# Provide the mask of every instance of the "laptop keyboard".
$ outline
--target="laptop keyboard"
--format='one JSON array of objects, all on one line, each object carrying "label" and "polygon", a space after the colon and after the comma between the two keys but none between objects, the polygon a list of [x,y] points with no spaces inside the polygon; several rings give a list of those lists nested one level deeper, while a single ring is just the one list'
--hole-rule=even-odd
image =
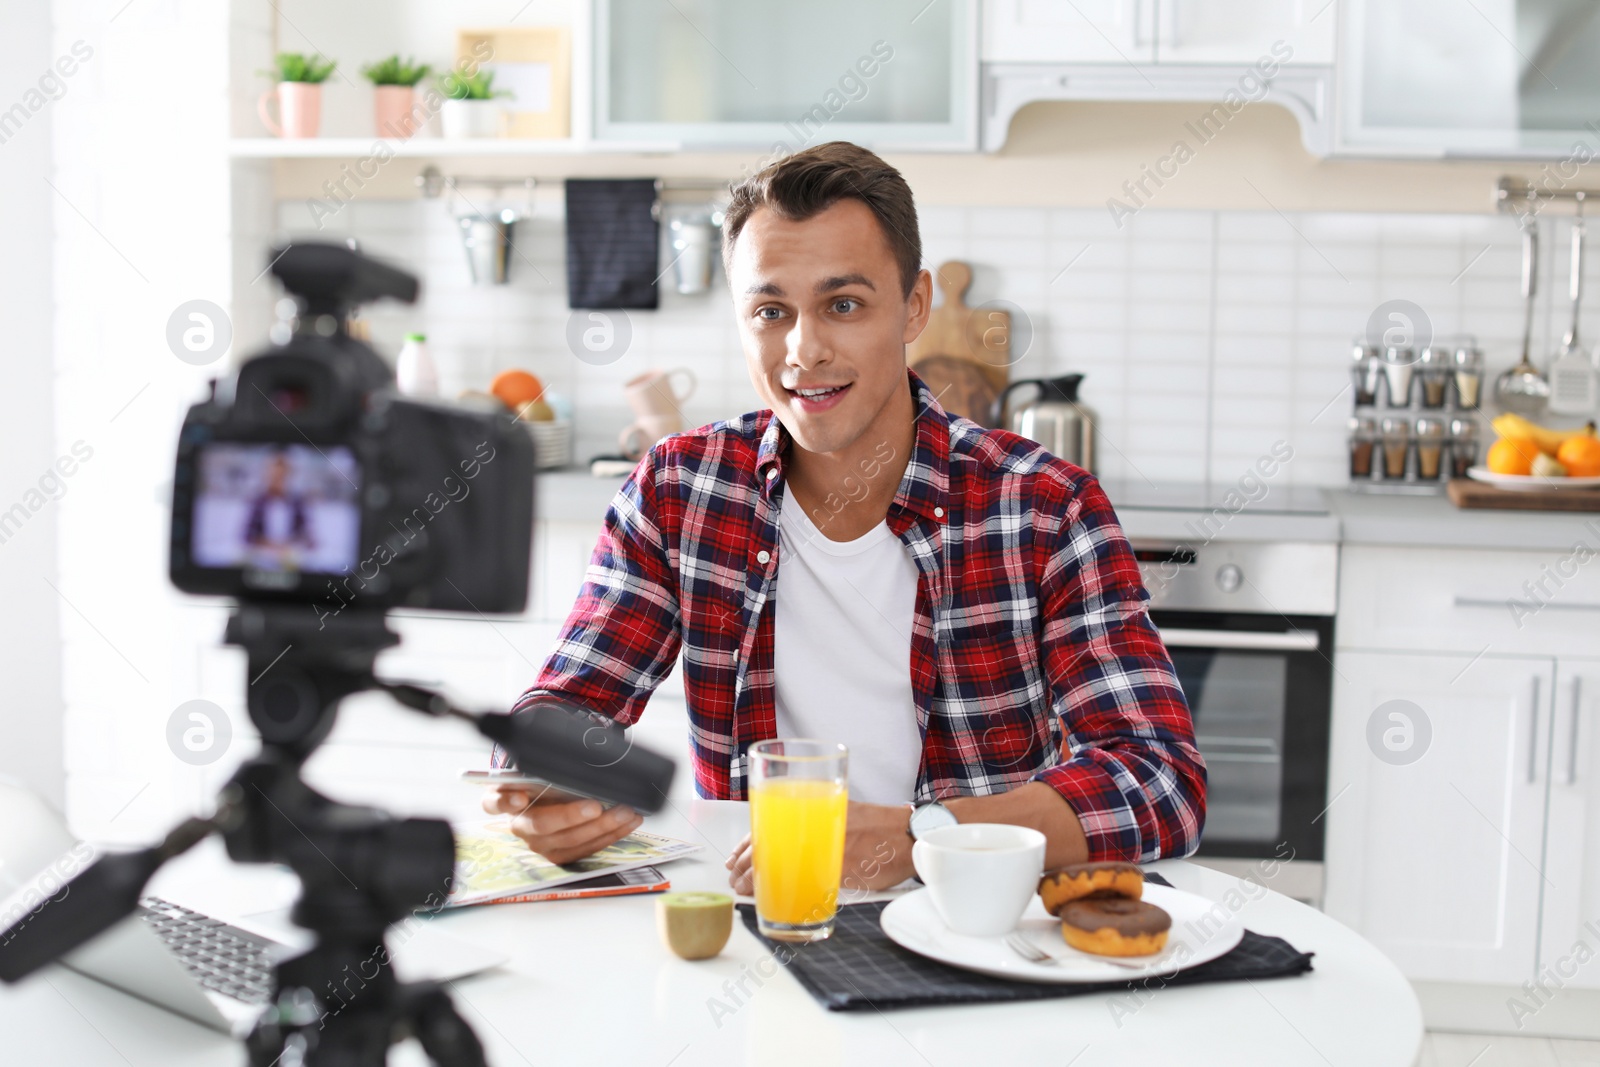
[{"label": "laptop keyboard", "polygon": [[140,914],[196,980],[205,988],[250,1004],[263,1004],[271,999],[275,942],[256,936],[215,918],[180,906],[156,896],[141,899]]}]

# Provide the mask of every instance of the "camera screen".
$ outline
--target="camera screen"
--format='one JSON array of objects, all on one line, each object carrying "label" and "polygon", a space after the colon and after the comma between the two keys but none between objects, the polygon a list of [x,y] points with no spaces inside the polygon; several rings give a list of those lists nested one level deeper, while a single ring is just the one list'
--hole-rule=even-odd
[{"label": "camera screen", "polygon": [[191,544],[192,561],[203,568],[234,568],[273,572],[345,573],[357,565],[360,528],[359,465],[348,447],[214,442],[200,448]]}]

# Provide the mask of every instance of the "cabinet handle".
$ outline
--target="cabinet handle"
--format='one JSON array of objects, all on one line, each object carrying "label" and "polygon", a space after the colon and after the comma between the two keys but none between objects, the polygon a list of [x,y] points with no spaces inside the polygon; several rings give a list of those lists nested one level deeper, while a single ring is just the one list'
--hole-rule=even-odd
[{"label": "cabinet handle", "polygon": [[1506,609],[1512,606],[1521,607],[1531,612],[1546,609],[1565,611],[1600,612],[1600,603],[1547,601],[1542,602],[1518,600],[1511,598],[1500,600],[1489,598],[1457,596],[1453,598],[1453,606],[1459,608],[1483,608]]},{"label": "cabinet handle", "polygon": [[1572,706],[1566,779],[1566,785],[1574,785],[1577,781],[1578,748],[1580,729],[1579,723],[1581,711],[1581,678],[1574,676],[1572,686]]},{"label": "cabinet handle", "polygon": [[1530,729],[1527,777],[1527,783],[1531,785],[1536,782],[1537,772],[1537,740],[1538,728],[1540,683],[1537,675],[1532,678],[1532,701],[1530,707]]}]

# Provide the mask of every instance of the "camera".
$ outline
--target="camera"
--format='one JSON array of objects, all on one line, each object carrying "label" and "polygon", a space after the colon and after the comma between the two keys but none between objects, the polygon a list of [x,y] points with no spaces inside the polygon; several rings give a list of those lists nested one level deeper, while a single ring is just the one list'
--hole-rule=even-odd
[{"label": "camera", "polygon": [[296,313],[270,348],[244,361],[235,375],[213,384],[212,396],[189,409],[179,437],[174,483],[169,561],[171,581],[185,592],[230,596],[255,603],[307,603],[320,625],[345,612],[405,607],[459,612],[516,613],[526,604],[533,526],[533,441],[511,415],[399,395],[391,369],[376,352],[348,333],[347,318],[357,305],[383,298],[415,301],[417,279],[342,245],[306,242],[275,250],[271,270],[294,300]]}]

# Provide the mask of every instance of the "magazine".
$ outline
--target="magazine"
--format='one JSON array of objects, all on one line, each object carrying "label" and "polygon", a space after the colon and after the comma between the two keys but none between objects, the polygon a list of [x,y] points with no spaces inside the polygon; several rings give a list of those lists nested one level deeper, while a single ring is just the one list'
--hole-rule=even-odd
[{"label": "magazine", "polygon": [[600,875],[556,887],[459,905],[465,907],[485,905],[604,897],[665,892],[671,889],[671,883],[657,867],[649,866]]},{"label": "magazine", "polygon": [[699,852],[703,846],[644,831],[638,830],[590,856],[567,865],[556,865],[528,848],[525,843],[510,832],[508,820],[504,816],[483,823],[455,827],[456,861],[454,886],[445,906],[450,907],[532,897],[560,886],[652,866]]}]

